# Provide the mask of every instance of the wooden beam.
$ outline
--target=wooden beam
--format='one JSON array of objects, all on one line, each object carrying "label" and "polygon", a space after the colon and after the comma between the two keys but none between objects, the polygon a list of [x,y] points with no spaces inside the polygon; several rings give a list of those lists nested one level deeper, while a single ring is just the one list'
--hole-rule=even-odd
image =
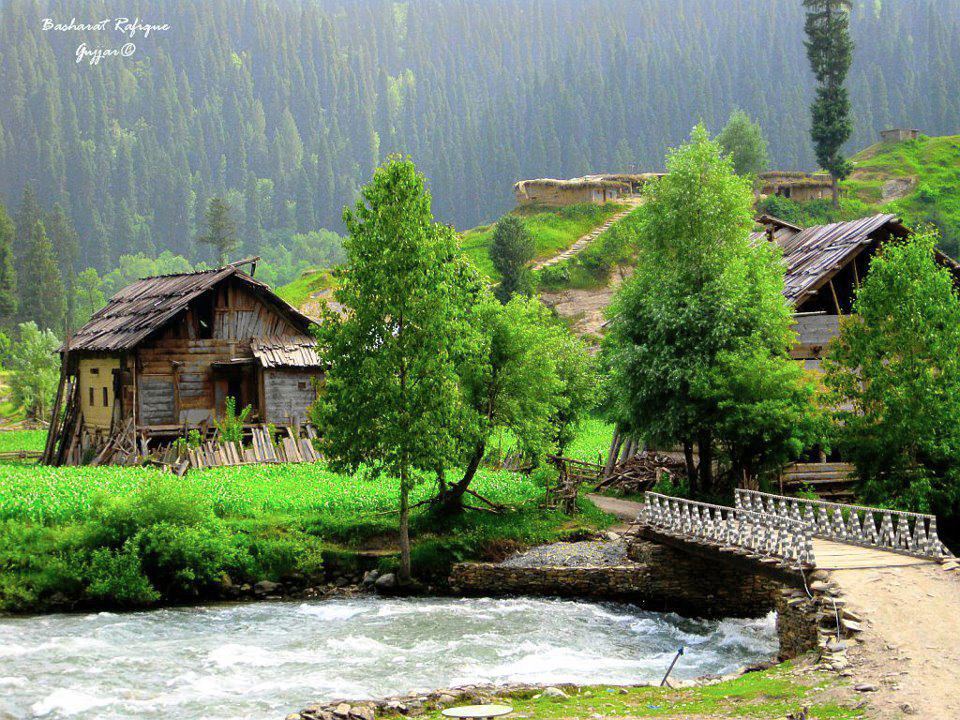
[{"label": "wooden beam", "polygon": [[832,278],[831,278],[829,282],[829,286],[838,316],[843,314],[840,306],[838,298]]}]

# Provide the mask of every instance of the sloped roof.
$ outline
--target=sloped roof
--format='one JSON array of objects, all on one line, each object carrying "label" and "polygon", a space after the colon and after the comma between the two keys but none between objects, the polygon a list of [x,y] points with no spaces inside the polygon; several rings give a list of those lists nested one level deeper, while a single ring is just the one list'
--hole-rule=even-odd
[{"label": "sloped roof", "polygon": [[234,277],[292,321],[305,333],[313,321],[278,296],[265,284],[242,272],[237,265],[229,265],[221,268],[193,273],[168,275],[144,278],[127,286],[114,295],[105,306],[96,312],[88,323],[78,330],[70,340],[69,350],[100,351],[119,351],[132,348],[172,320],[196,298],[229,278]]},{"label": "sloped roof", "polygon": [[268,337],[253,338],[251,345],[252,352],[264,368],[295,367],[317,367],[321,365],[321,360],[316,351],[316,340],[309,336]]},{"label": "sloped roof", "polygon": [[786,266],[786,278],[785,297],[797,305],[814,293],[866,246],[872,243],[871,234],[887,224],[892,224],[895,234],[906,235],[908,231],[895,215],[880,214],[856,220],[811,227],[780,240]]},{"label": "sloped roof", "polygon": [[[800,229],[796,226],[771,216],[765,216],[760,219],[762,223],[774,228],[774,238],[781,248],[785,265],[785,297],[797,306],[816,292],[866,246],[873,242],[871,234],[888,224],[896,235],[905,235],[909,232],[896,215],[880,214],[869,217]],[[763,232],[752,235],[758,241],[767,237]]]}]

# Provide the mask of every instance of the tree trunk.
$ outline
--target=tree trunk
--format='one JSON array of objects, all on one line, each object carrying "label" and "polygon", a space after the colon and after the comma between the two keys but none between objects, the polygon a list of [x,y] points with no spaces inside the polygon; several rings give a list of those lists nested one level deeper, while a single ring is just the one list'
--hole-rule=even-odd
[{"label": "tree trunk", "polygon": [[712,466],[713,462],[712,453],[712,437],[710,432],[703,431],[698,434],[697,441],[699,456],[699,466],[698,464],[700,492],[710,494],[713,489],[713,481]]},{"label": "tree trunk", "polygon": [[399,526],[399,542],[401,559],[398,577],[400,583],[404,584],[409,582],[411,578],[411,560],[409,530],[409,502],[408,471],[406,464],[402,464],[400,474],[400,503]]},{"label": "tree trunk", "polygon": [[456,514],[463,511],[463,497],[474,477],[485,454],[486,442],[481,440],[476,446],[462,478],[457,482],[445,489],[439,498],[438,511],[442,514]]},{"label": "tree trunk", "polygon": [[832,196],[832,201],[834,208],[839,209],[840,207],[840,193],[839,182],[836,177],[831,176],[832,178],[831,190]]},{"label": "tree trunk", "polygon": [[686,439],[683,443],[684,454],[689,488],[692,495],[695,495],[697,491],[697,469],[694,461],[693,448],[693,442]]}]

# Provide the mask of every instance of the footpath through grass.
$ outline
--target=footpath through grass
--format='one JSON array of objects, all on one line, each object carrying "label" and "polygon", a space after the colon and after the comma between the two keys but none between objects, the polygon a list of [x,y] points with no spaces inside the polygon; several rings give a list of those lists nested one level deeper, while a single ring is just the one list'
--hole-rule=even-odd
[{"label": "footpath through grass", "polygon": [[[600,225],[607,219],[624,208],[623,204],[609,203],[602,205],[586,203],[559,208],[526,208],[513,211],[522,218],[535,243],[537,259],[550,257],[569,247],[578,239]],[[495,223],[466,230],[461,237],[461,248],[482,273],[493,279],[499,278],[488,254],[493,235]]]}]

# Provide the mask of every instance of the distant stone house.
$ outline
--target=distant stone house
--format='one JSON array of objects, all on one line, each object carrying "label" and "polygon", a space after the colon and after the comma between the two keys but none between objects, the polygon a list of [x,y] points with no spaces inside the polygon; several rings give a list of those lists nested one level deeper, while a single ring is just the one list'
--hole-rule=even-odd
[{"label": "distant stone house", "polygon": [[919,136],[919,129],[894,128],[880,131],[881,141],[885,143],[891,143],[900,142],[917,139]]},{"label": "distant stone house", "polygon": [[800,202],[818,199],[831,199],[833,185],[831,177],[825,173],[812,173],[783,171],[770,171],[759,174],[761,196],[778,196]]},{"label": "distant stone house", "polygon": [[305,422],[316,394],[314,381],[323,374],[310,329],[313,322],[235,264],[208,271],[144,278],[120,290],[61,348],[66,402],[66,419],[60,430],[61,462],[74,446],[77,459],[89,448],[97,448],[117,432],[131,432],[137,437],[163,440],[181,435],[186,428],[210,427],[214,419],[223,415],[228,396],[235,398],[238,410],[250,405],[252,422],[288,426]]},{"label": "distant stone house", "polygon": [[652,177],[658,177],[657,173],[643,173],[641,174],[601,174],[569,179],[554,179],[548,178],[518,181],[514,186],[515,199],[518,206],[539,205],[547,207],[560,207],[584,203],[603,204],[607,202],[616,201],[639,193],[644,183]]}]

